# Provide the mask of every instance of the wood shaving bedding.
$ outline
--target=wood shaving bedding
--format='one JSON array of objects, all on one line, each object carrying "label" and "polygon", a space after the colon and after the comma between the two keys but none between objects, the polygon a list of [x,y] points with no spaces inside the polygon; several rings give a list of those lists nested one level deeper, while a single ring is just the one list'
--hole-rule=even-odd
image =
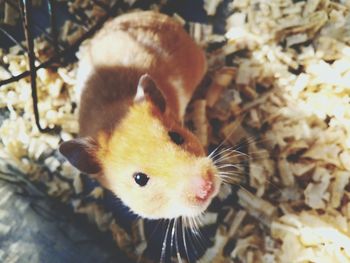
[{"label": "wood shaving bedding", "polygon": [[[228,20],[227,35],[229,45],[233,45],[237,48],[222,47],[223,50],[232,50],[237,53],[241,48],[248,49],[242,58],[238,55],[233,60],[237,67],[237,74],[232,88],[239,89],[242,101],[238,104],[243,106],[261,95],[261,85],[264,93],[273,88],[272,92],[265,101],[248,110],[247,118],[241,124],[254,129],[263,142],[258,146],[269,151],[271,158],[265,158],[271,162],[262,164],[260,160],[252,158],[249,165],[260,167],[276,167],[267,178],[252,167],[249,172],[249,187],[254,189],[254,196],[243,190],[238,190],[239,202],[251,217],[256,217],[256,224],[265,223],[266,227],[260,230],[275,241],[271,252],[267,251],[267,244],[251,241],[262,237],[258,231],[247,239],[238,239],[235,248],[231,254],[232,260],[238,259],[242,262],[279,262],[323,262],[350,262],[350,258],[345,248],[350,240],[350,236],[347,231],[350,225],[348,214],[340,211],[347,211],[348,204],[349,170],[347,165],[349,148],[349,113],[350,107],[348,93],[350,85],[347,73],[350,69],[349,56],[348,27],[344,27],[349,11],[349,6],[329,1],[310,1],[294,3],[290,1],[233,1],[231,6],[235,13]],[[291,218],[302,222],[308,212],[314,215],[307,218],[316,227],[322,223],[317,217],[324,215],[332,224],[323,234],[313,237],[316,243],[300,242],[300,236],[304,237],[305,231],[298,228],[285,227],[277,233],[278,220]],[[262,217],[260,213],[267,213],[268,209],[261,204],[261,197],[270,204],[273,213]],[[339,233],[337,227],[338,219],[345,228]],[[249,244],[255,244],[259,251],[253,251]],[[317,235],[317,231],[313,232],[307,231],[308,235]],[[247,18],[243,24],[241,17]],[[226,103],[223,99],[216,103]],[[230,120],[222,126],[230,125]],[[276,205],[281,208],[282,212],[277,210]],[[271,224],[266,224],[266,217]]]},{"label": "wood shaving bedding", "polygon": [[[322,262],[350,262],[350,100],[348,95],[350,88],[350,1],[337,2],[328,0],[290,1],[247,1],[235,0],[230,3],[228,8],[232,15],[228,17],[224,45],[208,53],[210,82],[202,99],[196,99],[190,106],[194,110],[186,117],[193,120],[197,135],[205,146],[216,145],[225,140],[226,147],[241,145],[242,139],[248,139],[245,153],[251,157],[230,158],[229,163],[245,163],[242,169],[247,178],[240,182],[242,189],[237,191],[225,185],[219,195],[219,201],[232,200],[224,206],[229,209],[227,216],[223,218],[211,211],[203,221],[205,225],[217,224],[212,246],[201,257],[202,262]],[[38,72],[40,112],[44,126],[61,126],[62,130],[59,136],[40,134],[32,124],[33,119],[28,78],[0,88],[1,108],[7,108],[9,118],[3,121],[0,130],[1,141],[0,156],[32,179],[46,182],[49,193],[73,204],[76,212],[85,214],[103,230],[109,229],[114,235],[117,243],[132,259],[142,255],[147,245],[142,219],[135,221],[132,234],[123,230],[99,204],[85,203],[73,195],[84,191],[81,175],[76,171],[55,152],[61,137],[65,140],[74,136],[77,131],[74,88],[75,64],[55,72],[45,68]],[[214,41],[222,41],[222,36],[212,35],[212,27],[192,23],[191,32],[197,42],[205,46]],[[19,73],[27,68],[23,55],[1,53],[1,61],[7,62],[12,72]],[[103,192],[98,187],[89,194],[96,199],[102,198]],[[43,167],[50,172],[58,172],[63,176],[50,179]],[[224,250],[233,238],[236,244],[228,251]],[[208,9],[211,16],[216,9],[214,5]],[[70,34],[69,24],[64,34]],[[67,182],[64,178],[71,180],[71,185]],[[252,136],[258,139],[249,141]],[[236,195],[236,200],[229,198]]]}]

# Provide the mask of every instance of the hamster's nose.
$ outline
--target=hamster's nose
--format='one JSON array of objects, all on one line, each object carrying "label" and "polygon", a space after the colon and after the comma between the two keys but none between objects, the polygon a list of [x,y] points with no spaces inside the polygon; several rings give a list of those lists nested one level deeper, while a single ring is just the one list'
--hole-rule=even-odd
[{"label": "hamster's nose", "polygon": [[196,178],[195,182],[195,192],[194,190],[196,200],[200,202],[204,202],[210,197],[214,190],[214,185],[212,176],[208,176],[208,178],[201,178],[203,177]]},{"label": "hamster's nose", "polygon": [[206,181],[202,183],[198,188],[195,196],[197,201],[203,202],[207,200],[210,196],[214,189],[213,183],[210,181]]}]

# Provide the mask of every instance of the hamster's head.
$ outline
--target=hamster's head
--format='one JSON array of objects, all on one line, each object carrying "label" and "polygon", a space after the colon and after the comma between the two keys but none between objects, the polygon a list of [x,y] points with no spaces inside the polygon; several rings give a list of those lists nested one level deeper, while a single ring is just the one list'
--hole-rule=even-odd
[{"label": "hamster's head", "polygon": [[114,193],[135,213],[143,217],[152,219],[169,218],[175,218],[181,216],[195,216],[205,211],[211,201],[218,192],[221,182],[217,174],[217,170],[211,159],[207,157],[203,148],[199,141],[189,130],[185,128],[167,111],[164,97],[153,81],[147,74],[140,78],[137,98],[123,119],[111,133],[100,133],[97,139],[87,138],[80,138],[65,142],[60,147],[61,153],[76,167],[85,173],[96,174],[97,178],[103,185]]}]

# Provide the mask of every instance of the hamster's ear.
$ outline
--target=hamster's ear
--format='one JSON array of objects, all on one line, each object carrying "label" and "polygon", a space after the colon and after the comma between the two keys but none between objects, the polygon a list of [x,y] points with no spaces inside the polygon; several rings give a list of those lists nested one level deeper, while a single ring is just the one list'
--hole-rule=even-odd
[{"label": "hamster's ear", "polygon": [[101,167],[98,161],[96,160],[95,155],[97,148],[97,144],[93,139],[89,138],[79,138],[64,142],[59,146],[59,150],[62,155],[66,157],[66,158],[71,164],[82,172],[89,174],[95,174],[101,171]]},{"label": "hamster's ear", "polygon": [[166,101],[162,92],[157,86],[157,85],[150,75],[146,74],[145,74],[140,77],[135,98],[135,101],[141,101],[145,99],[145,98],[149,98],[155,106],[157,106],[161,112],[165,112],[166,106]]}]

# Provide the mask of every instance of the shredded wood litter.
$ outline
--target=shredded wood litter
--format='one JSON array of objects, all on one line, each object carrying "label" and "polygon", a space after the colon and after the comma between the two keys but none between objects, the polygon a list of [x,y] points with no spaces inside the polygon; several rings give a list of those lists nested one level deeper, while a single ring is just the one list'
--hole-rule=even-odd
[{"label": "shredded wood litter", "polygon": [[[193,100],[185,123],[191,122],[195,133],[205,146],[218,145],[225,140],[225,146],[233,147],[242,152],[241,156],[229,159],[228,162],[240,166],[234,187],[223,185],[218,197],[227,216],[218,216],[221,212],[210,212],[203,222],[204,225],[216,225],[216,231],[212,239],[212,244],[199,260],[205,262],[350,262],[350,38],[350,1],[311,0],[307,1],[275,0],[235,0],[227,5],[226,35],[215,35],[211,25],[189,24],[190,32],[194,39],[206,49],[209,65],[208,76],[210,80],[201,86],[202,96]],[[42,69],[38,70],[38,83],[39,107],[42,125],[50,127],[57,126],[62,128],[59,136],[40,134],[34,125],[29,78],[0,87],[0,107],[7,114],[0,128],[1,145],[0,150],[1,159],[35,181],[45,182],[49,194],[73,205],[76,212],[85,214],[103,230],[108,230],[112,232],[119,247],[134,259],[140,257],[147,246],[142,219],[135,221],[131,233],[122,229],[111,215],[100,204],[83,202],[77,197],[84,187],[79,173],[60,157],[56,150],[61,140],[67,140],[75,136],[78,129],[75,99],[75,85],[76,63],[56,70]],[[26,59],[15,47],[8,53],[0,49],[1,59],[15,75],[27,69]],[[70,44],[82,33],[75,30],[72,25],[66,24],[62,31]],[[205,8],[210,16],[214,16],[220,1],[205,1]],[[89,194],[97,199],[103,197],[103,189],[97,188]],[[0,79],[9,78],[8,72],[0,68]],[[50,177],[48,173],[59,173],[61,177]],[[92,15],[99,14],[100,10],[93,9]],[[185,22],[177,13],[177,20]],[[1,171],[6,171],[6,165],[2,165]]]}]

